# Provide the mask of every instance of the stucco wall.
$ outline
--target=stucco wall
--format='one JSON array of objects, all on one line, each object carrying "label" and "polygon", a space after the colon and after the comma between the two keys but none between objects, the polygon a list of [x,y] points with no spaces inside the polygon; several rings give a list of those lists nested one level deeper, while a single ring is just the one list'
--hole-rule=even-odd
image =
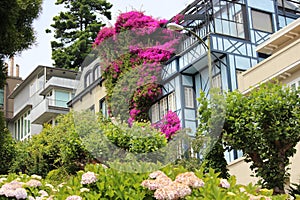
[{"label": "stucco wall", "polygon": [[106,92],[105,87],[102,87],[98,85],[89,92],[86,94],[79,100],[73,104],[73,110],[76,111],[86,110],[90,108],[94,105],[95,112],[99,112],[99,100],[105,97],[106,96]]}]

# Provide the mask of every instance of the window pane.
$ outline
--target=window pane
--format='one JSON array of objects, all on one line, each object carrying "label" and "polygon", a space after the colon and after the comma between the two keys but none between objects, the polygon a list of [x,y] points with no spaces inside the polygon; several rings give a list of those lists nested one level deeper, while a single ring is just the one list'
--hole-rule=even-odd
[{"label": "window pane", "polygon": [[253,28],[259,30],[267,32],[273,32],[272,23],[272,19],[270,14],[254,10],[251,11],[252,15],[252,18]]},{"label": "window pane", "polygon": [[171,93],[168,97],[168,101],[169,109],[168,110],[172,111],[176,111],[175,95],[175,94],[173,93],[175,92]]},{"label": "window pane", "polygon": [[215,88],[221,88],[221,74],[219,74],[215,76],[212,78],[212,87]]},{"label": "window pane", "polygon": [[60,91],[55,91],[55,106],[63,107],[67,107],[67,103],[70,99],[70,96],[68,92]]},{"label": "window pane", "polygon": [[153,113],[151,113],[152,117],[152,123],[154,123],[158,121],[159,121],[159,108],[158,103],[157,103],[153,105],[152,108],[151,112]]},{"label": "window pane", "polygon": [[194,108],[194,101],[193,88],[184,87],[186,88],[184,88],[185,98],[185,107],[190,108]]},{"label": "window pane", "polygon": [[167,98],[166,97],[164,98],[160,101],[160,117],[161,117],[165,116],[168,110],[167,102]]},{"label": "window pane", "polygon": [[4,90],[2,89],[0,89],[0,106],[3,106],[4,104]]}]

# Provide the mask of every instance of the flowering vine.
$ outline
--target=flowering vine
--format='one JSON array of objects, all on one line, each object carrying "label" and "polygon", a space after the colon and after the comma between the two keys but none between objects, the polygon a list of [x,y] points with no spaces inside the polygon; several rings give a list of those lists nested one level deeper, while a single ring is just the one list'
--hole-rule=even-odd
[{"label": "flowering vine", "polygon": [[167,139],[171,139],[174,134],[179,130],[181,129],[180,122],[180,121],[176,113],[171,111],[168,111],[166,115],[163,118],[163,119],[154,125],[157,128],[165,135]]},{"label": "flowering vine", "polygon": [[[99,32],[93,46],[97,48],[100,56],[103,75],[105,79],[105,85],[107,93],[108,106],[112,116],[120,117],[121,120],[127,120],[130,124],[134,121],[138,121],[149,120],[148,112],[153,103],[162,93],[160,82],[162,68],[162,64],[168,60],[174,55],[178,42],[178,38],[175,33],[166,29],[162,29],[162,26],[166,24],[168,20],[158,20],[146,15],[142,12],[134,11],[120,14],[116,21],[115,26],[102,28]],[[167,138],[174,134],[174,130],[165,133]],[[168,127],[160,129],[163,131]]]}]

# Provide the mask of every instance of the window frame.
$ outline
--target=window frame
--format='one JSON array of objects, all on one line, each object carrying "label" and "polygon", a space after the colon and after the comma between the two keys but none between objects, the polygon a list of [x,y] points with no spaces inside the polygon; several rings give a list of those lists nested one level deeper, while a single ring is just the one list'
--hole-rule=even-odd
[{"label": "window frame", "polygon": [[[274,24],[273,20],[272,13],[267,12],[255,9],[251,9],[251,14],[252,28],[255,30],[269,33],[273,33],[274,31]],[[259,17],[258,16],[259,20],[263,19],[267,16],[269,17],[270,21],[270,26],[271,30],[267,30],[265,25],[262,27],[258,27],[256,22],[257,21],[253,19],[257,19],[253,17],[255,12],[260,14],[265,15],[265,17]]]}]

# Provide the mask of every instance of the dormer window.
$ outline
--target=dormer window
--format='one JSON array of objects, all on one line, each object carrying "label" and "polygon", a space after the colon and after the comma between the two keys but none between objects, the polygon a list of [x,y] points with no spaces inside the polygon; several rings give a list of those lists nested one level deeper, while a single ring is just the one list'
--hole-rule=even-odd
[{"label": "dormer window", "polygon": [[97,64],[94,68],[93,71],[94,76],[94,80],[97,80],[101,75],[101,69],[100,65]]},{"label": "dormer window", "polygon": [[92,71],[88,71],[86,74],[85,79],[85,87],[88,87],[93,81],[93,76],[91,72]]}]

